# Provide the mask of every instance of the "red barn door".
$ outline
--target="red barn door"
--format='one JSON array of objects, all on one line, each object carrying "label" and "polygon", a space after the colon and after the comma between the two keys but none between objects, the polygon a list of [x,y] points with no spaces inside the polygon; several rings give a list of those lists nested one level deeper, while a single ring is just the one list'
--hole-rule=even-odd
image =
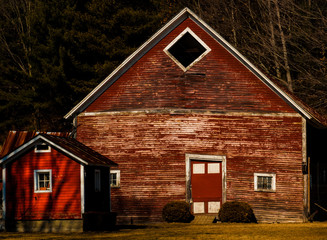
[{"label": "red barn door", "polygon": [[217,161],[211,161],[191,160],[191,190],[193,206],[192,209],[194,214],[207,214],[205,213],[213,214],[217,214],[220,207],[222,203],[222,163]]}]

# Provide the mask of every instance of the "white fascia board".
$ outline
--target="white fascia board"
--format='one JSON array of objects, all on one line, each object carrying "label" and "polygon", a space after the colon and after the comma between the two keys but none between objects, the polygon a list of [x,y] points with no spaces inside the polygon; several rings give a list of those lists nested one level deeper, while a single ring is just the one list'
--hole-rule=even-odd
[{"label": "white fascia board", "polygon": [[45,138],[42,136],[40,136],[44,141],[48,143],[52,146],[56,148],[64,153],[65,153],[71,157],[72,158],[76,160],[85,165],[88,165],[88,162],[87,162],[73,154],[60,146],[54,143],[46,138]]},{"label": "white fascia board", "polygon": [[1,159],[0,160],[0,164],[2,164],[6,162],[11,160],[11,159],[17,155],[21,155],[23,153],[28,149],[30,145],[36,142],[40,139],[40,135],[38,135],[26,143],[22,145],[15,150],[5,156]]},{"label": "white fascia board", "polygon": [[15,150],[0,160],[0,164],[6,163],[4,164],[6,164],[12,160],[16,157],[20,156],[22,154],[33,144],[41,140],[42,140],[52,146],[65,153],[71,157],[72,158],[80,162],[81,164],[88,165],[88,162],[87,162],[68,151],[60,146],[56,144],[44,137],[40,135],[38,135],[32,139]]},{"label": "white fascia board", "polygon": [[192,11],[189,10],[192,19],[199,24],[202,28],[206,29],[207,34],[208,33],[215,39],[230,53],[235,57],[248,69],[253,73],[266,85],[271,89],[284,100],[285,100],[292,106],[296,109],[304,116],[309,119],[312,119],[313,116],[305,110],[295,101],[281,89],[274,83],[263,73],[256,67],[236,49],[230,44],[220,35],[213,29],[208,25],[201,19],[195,15]]},{"label": "white fascia board", "polygon": [[81,201],[81,213],[84,214],[85,212],[85,176],[84,165],[80,165],[80,185]]},{"label": "white fascia board", "polygon": [[249,61],[237,50],[230,44],[226,40],[188,8],[184,8],[184,9],[156,33],[137,50],[132,54],[95,88],[79,103],[68,113],[63,117],[66,119],[81,112],[98,97],[109,87],[126,71],[138,60],[157,43],[167,35],[167,34],[188,17],[192,19],[219,43],[230,53],[235,57],[248,69],[259,78],[262,82],[304,116],[310,120],[314,117],[309,113],[274,83],[264,74]]},{"label": "white fascia board", "polygon": [[80,102],[68,113],[63,117],[66,119],[83,111],[98,97],[119,78],[124,73],[142,57],[147,52],[177,26],[189,16],[190,11],[188,8],[184,8],[184,9],[157,32],[134,52],[122,63],[108,76],[96,87]]}]

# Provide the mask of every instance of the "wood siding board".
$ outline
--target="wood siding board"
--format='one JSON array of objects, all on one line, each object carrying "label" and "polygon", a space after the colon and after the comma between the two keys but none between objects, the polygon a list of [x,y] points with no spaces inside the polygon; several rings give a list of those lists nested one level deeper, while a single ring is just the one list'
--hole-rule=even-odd
[{"label": "wood siding board", "polygon": [[[185,167],[185,153],[226,156],[226,200],[241,200],[249,202],[254,208],[259,220],[272,219],[268,214],[273,214],[274,221],[298,221],[303,218],[303,192],[302,159],[302,117],[298,115],[267,115],[241,116],[217,114],[205,115],[198,113],[173,114],[165,113],[131,113],[124,112],[120,115],[117,113],[78,117],[77,138],[83,143],[117,162],[121,171],[121,188],[112,189],[112,209],[122,217],[132,216],[144,219],[160,220],[163,205],[170,200],[186,200]],[[253,172],[271,172],[276,173],[276,193],[269,193],[253,192]],[[288,215],[287,208],[293,213],[292,217]],[[268,212],[263,211],[268,206],[272,206]]]}]

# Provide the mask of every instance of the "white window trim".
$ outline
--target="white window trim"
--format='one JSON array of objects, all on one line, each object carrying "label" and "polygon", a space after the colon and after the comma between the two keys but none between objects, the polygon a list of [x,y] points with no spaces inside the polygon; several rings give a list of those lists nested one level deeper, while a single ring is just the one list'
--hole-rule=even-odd
[{"label": "white window trim", "polygon": [[84,214],[85,212],[85,186],[84,188],[85,184],[84,185],[85,181],[85,178],[84,165],[81,164],[80,167],[80,183],[81,199],[81,213]]},{"label": "white window trim", "polygon": [[113,188],[119,188],[120,186],[120,170],[110,170],[110,174],[117,174],[117,184],[115,185],[111,185],[111,178],[109,179],[110,183],[110,187]]},{"label": "white window trim", "polygon": [[[276,192],[276,174],[274,173],[254,173],[254,191],[261,192]],[[272,184],[271,189],[258,189],[257,186],[257,182],[258,184],[257,180],[259,176],[266,177],[272,177]]]},{"label": "white window trim", "polygon": [[[99,169],[95,169],[94,176],[94,188],[95,192],[101,192],[101,171]],[[97,189],[97,181],[99,185]],[[97,179],[97,175],[98,177],[99,175],[99,179]],[[97,174],[98,172],[98,175]]]},{"label": "white window trim", "polygon": [[[39,193],[53,192],[52,191],[52,170],[50,169],[43,169],[39,170],[34,170],[34,192]],[[50,185],[50,189],[46,190],[38,190],[38,173],[45,173],[48,172],[49,174]]]},{"label": "white window trim", "polygon": [[[201,60],[204,56],[208,54],[211,50],[207,44],[206,45],[204,41],[202,41],[188,26],[184,31],[179,34],[170,44],[165,47],[164,52],[181,68],[184,72],[188,70],[194,65]],[[169,51],[169,50],[180,38],[184,36],[187,32],[191,34],[206,50],[205,52],[204,52],[188,66],[185,68]]]},{"label": "white window trim", "polygon": [[[51,146],[45,143],[39,143],[41,144],[36,144],[34,148],[34,152],[36,153],[40,153],[51,152]],[[44,150],[38,150],[37,147],[39,145],[47,145],[48,147],[48,149]]]}]

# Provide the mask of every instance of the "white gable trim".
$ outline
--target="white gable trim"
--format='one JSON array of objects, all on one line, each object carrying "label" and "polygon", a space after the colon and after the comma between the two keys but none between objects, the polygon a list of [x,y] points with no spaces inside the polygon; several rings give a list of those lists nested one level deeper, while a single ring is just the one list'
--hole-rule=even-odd
[{"label": "white gable trim", "polygon": [[239,52],[214,30],[188,8],[185,8],[178,14],[131,55],[108,76],[68,113],[63,117],[66,119],[73,117],[83,111],[97,98],[107,89],[138,60],[148,51],[184,20],[189,17],[193,20],[225,48],[229,52],[235,57],[247,68],[261,80],[265,84],[292,107],[306,118],[311,120],[313,119],[318,122],[321,122],[318,120],[301,106],[291,97],[282,90],[268,78]]},{"label": "white gable trim", "polygon": [[149,39],[140,47],[133,53],[121,64],[95,88],[80,102],[68,113],[63,117],[66,119],[79,113],[86,109],[87,107],[109,87],[124,73],[146,53],[178,25],[188,17],[189,13],[189,9],[185,8],[162,28]]},{"label": "white gable trim", "polygon": [[81,214],[84,214],[85,212],[85,180],[84,165],[80,165],[80,183],[81,199]]},{"label": "white gable trim", "polygon": [[76,160],[82,164],[87,165],[88,165],[88,162],[87,162],[73,154],[65,149],[49,140],[41,135],[38,135],[26,143],[22,145],[15,150],[10,153],[1,159],[0,160],[0,164],[6,164],[10,162],[23,154],[28,150],[30,149],[30,146],[34,145],[38,142],[42,140],[48,144],[58,149],[72,158]]},{"label": "white gable trim", "polygon": [[[184,31],[179,34],[170,44],[168,44],[164,50],[165,53],[181,68],[184,72],[191,68],[194,65],[201,60],[204,56],[208,54],[211,50],[204,41],[202,41],[188,26]],[[185,68],[169,51],[170,48],[182,37],[186,34],[187,33],[188,33],[192,35],[206,50],[197,58],[188,66]]]},{"label": "white gable trim", "polygon": [[235,57],[247,68],[253,73],[264,83],[277,94],[307,118],[310,119],[312,118],[311,114],[310,114],[306,111],[289,96],[281,89],[256,67],[247,59],[236,49],[230,44],[212,28],[194,14],[190,16],[203,28],[207,30],[206,32],[208,33],[215,39],[227,50]]}]

